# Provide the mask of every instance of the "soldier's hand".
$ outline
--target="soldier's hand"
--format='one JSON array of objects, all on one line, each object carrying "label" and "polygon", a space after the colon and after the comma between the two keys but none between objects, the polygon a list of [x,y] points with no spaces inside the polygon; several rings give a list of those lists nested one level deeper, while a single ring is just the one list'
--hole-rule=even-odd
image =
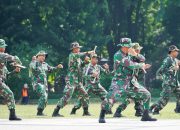
[{"label": "soldier's hand", "polygon": [[95,50],[91,51],[88,51],[88,54],[92,54],[91,55],[96,53],[93,51]]},{"label": "soldier's hand", "polygon": [[91,75],[94,77],[98,77],[98,73],[96,72],[95,72]]},{"label": "soldier's hand", "polygon": [[156,79],[158,80],[162,80],[164,78],[160,75],[156,75]]},{"label": "soldier's hand", "polygon": [[59,68],[63,68],[63,66],[64,65],[60,64],[56,67]]},{"label": "soldier's hand", "polygon": [[176,71],[179,70],[179,65],[177,65],[173,67],[171,68]]},{"label": "soldier's hand", "polygon": [[84,60],[85,62],[89,62],[90,58],[89,56],[85,56]]},{"label": "soldier's hand", "polygon": [[107,63],[103,65],[106,70],[109,69],[109,65]]},{"label": "soldier's hand", "polygon": [[148,69],[152,66],[149,64],[145,64],[145,65],[144,69]]},{"label": "soldier's hand", "polygon": [[137,56],[137,55],[136,51],[132,48],[129,48],[128,50],[128,54],[133,56]]},{"label": "soldier's hand", "polygon": [[36,56],[33,56],[32,59],[32,61],[36,60]]},{"label": "soldier's hand", "polygon": [[20,72],[21,69],[18,67],[16,67],[15,70],[15,72]]},{"label": "soldier's hand", "polygon": [[51,87],[50,92],[54,93],[55,91],[53,87],[52,89]]}]

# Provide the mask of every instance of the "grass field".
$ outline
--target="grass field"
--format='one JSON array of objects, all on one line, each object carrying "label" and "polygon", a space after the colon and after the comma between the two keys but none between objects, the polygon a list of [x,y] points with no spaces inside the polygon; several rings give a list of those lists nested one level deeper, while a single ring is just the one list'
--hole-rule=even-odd
[{"label": "grass field", "polygon": [[[36,114],[37,110],[36,112],[37,107],[36,104],[28,105],[16,105],[16,107],[17,115],[25,119],[36,118],[51,118],[52,113],[56,105],[55,106],[55,102],[57,102],[57,100],[49,100],[49,106],[48,104],[44,112],[47,116],[43,117],[37,117]],[[65,117],[66,118],[98,118],[100,110],[100,102],[96,100],[92,100],[90,104],[89,110],[92,115],[93,116],[87,117],[83,117],[82,115],[83,111],[82,108],[79,110],[78,110],[76,115],[70,115],[71,110],[73,106],[73,102],[75,101],[72,101],[66,106],[61,110],[61,115],[62,113]],[[175,106],[175,102],[169,102],[167,106],[160,112],[160,115],[153,116],[159,119],[180,119],[180,114],[176,114],[174,111]],[[122,113],[124,117],[122,118],[138,118],[134,116],[135,111],[134,108],[134,103],[131,103],[126,110]],[[9,112],[6,105],[0,105],[0,118],[3,119],[8,118]],[[117,108],[118,104],[115,104],[112,110],[113,110],[114,113],[116,108]],[[112,115],[108,115],[105,117],[109,118],[112,118]],[[33,102],[36,103],[36,102],[37,101]]]}]

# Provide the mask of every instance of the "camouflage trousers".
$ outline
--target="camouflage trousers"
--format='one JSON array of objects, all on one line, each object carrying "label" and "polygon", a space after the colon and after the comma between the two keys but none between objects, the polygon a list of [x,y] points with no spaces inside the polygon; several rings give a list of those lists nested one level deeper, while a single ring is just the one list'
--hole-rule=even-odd
[{"label": "camouflage trousers", "polygon": [[[104,88],[105,87],[102,87],[100,83],[93,84],[89,83],[88,82],[86,86],[85,84],[85,89],[88,94],[92,93],[98,96],[99,96],[102,101],[106,98],[107,92]],[[78,99],[75,104],[74,107],[75,108],[79,109],[82,105],[82,102],[81,104],[82,101],[80,101],[84,99]]]},{"label": "camouflage trousers", "polygon": [[13,93],[7,85],[0,79],[0,96],[2,96],[5,100],[7,104],[9,111],[11,109],[15,109],[15,105],[14,94]]},{"label": "camouflage trousers", "polygon": [[46,107],[48,98],[48,94],[46,85],[45,85],[41,83],[37,83],[36,85],[35,83],[34,89],[35,87],[35,91],[38,95],[40,97],[38,101],[38,107],[36,108],[40,109],[44,109]]},{"label": "camouflage trousers", "polygon": [[166,84],[163,84],[162,87],[162,92],[160,93],[160,97],[156,103],[152,105],[152,108],[158,109],[159,111],[163,109],[167,104],[170,98],[172,93],[174,93],[174,94],[176,98],[177,105],[179,105],[180,107],[180,86],[174,86]]},{"label": "camouflage trousers", "polygon": [[[137,99],[139,100],[135,99],[133,99],[135,105],[134,108],[136,111],[141,110],[139,111],[143,111],[144,107],[143,109],[143,104],[142,100]],[[122,112],[123,111],[125,110],[130,103],[130,102],[129,98],[132,99],[129,97],[126,101],[122,102],[121,103],[117,108],[117,110]]]},{"label": "camouflage trousers", "polygon": [[58,107],[63,108],[66,104],[67,106],[67,104],[72,97],[74,93],[76,97],[80,100],[83,107],[88,107],[89,102],[89,98],[88,94],[83,86],[82,82],[79,82],[79,77],[73,76],[67,76],[66,79],[66,85],[63,92],[63,97],[61,98],[60,99],[57,104]]},{"label": "camouflage trousers", "polygon": [[144,109],[149,109],[149,105],[151,97],[151,96],[150,92],[136,81],[132,81],[119,79],[117,80],[112,80],[112,82],[108,93],[106,98],[102,103],[102,109],[107,111],[111,109],[114,103],[118,101],[121,102],[126,102],[129,96],[133,97],[131,98],[136,98],[137,100],[141,100],[143,101]]},{"label": "camouflage trousers", "polygon": [[[125,110],[130,103],[130,99],[132,99],[133,100],[135,105],[134,108],[136,111],[140,111],[138,110],[143,111],[144,107],[143,109],[143,103],[142,99],[137,99],[130,96],[132,95],[129,95],[128,99],[126,101],[122,102],[121,103],[118,107],[117,110],[121,111],[121,112]],[[142,88],[144,84],[144,79],[141,79],[139,83],[141,86],[142,84]]]}]

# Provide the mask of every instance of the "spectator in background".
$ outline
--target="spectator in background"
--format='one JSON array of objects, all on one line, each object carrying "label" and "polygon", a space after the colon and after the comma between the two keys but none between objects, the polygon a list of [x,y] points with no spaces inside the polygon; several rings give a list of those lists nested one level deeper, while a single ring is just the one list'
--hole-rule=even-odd
[{"label": "spectator in background", "polygon": [[28,92],[28,85],[29,84],[25,83],[22,89],[22,102],[21,103],[25,105],[28,104],[29,99]]}]

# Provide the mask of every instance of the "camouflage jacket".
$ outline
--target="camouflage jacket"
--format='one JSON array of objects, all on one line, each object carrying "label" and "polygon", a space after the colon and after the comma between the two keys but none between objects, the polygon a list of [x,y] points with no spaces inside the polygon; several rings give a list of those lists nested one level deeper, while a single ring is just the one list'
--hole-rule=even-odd
[{"label": "camouflage jacket", "polygon": [[178,76],[178,71],[180,70],[175,71],[174,69],[173,71],[173,67],[177,65],[178,63],[178,59],[176,58],[172,58],[171,56],[167,56],[163,61],[162,65],[161,66],[156,73],[156,75],[161,76],[163,80],[163,84],[167,84],[170,85],[175,86],[179,85]]},{"label": "camouflage jacket", "polygon": [[80,78],[82,77],[83,68],[82,70],[83,66],[82,68],[83,63],[81,59],[82,56],[84,56],[84,53],[70,53],[69,57],[68,70],[68,76],[74,76]]},{"label": "camouflage jacket", "polygon": [[[107,70],[103,68],[99,65],[95,64],[97,65],[94,66],[90,63],[88,64],[84,67],[83,74],[85,78],[87,84],[88,83],[95,84],[100,82],[100,74],[101,72],[108,73],[109,73],[109,70]],[[98,74],[98,77],[96,78],[91,75],[95,72],[99,73]]]},{"label": "camouflage jacket", "polygon": [[7,76],[8,75],[13,73],[16,71],[9,72],[6,66],[6,62],[15,62],[21,64],[21,62],[17,56],[13,56],[6,53],[0,53],[0,76],[1,80],[4,80],[2,81],[6,80]]},{"label": "camouflage jacket", "polygon": [[[138,81],[141,85],[145,85],[144,81],[145,83],[145,72],[141,69],[134,69],[133,74],[137,79]],[[143,55],[139,54],[138,55],[137,57],[132,57],[132,60],[135,62],[140,63],[144,63],[146,59],[145,58]]]},{"label": "camouflage jacket", "polygon": [[30,64],[29,68],[30,67],[31,74],[32,72],[31,77],[33,86],[38,83],[44,84],[47,88],[47,73],[51,72],[58,69],[56,68],[58,67],[53,67],[49,65],[45,62],[41,63],[38,61],[32,61]]},{"label": "camouflage jacket", "polygon": [[131,56],[128,55],[124,53],[120,50],[116,52],[114,56],[114,75],[113,79],[116,80],[120,79],[125,80],[131,80],[133,76],[133,71],[134,69],[138,69],[142,68],[143,64],[144,63],[138,63],[133,61]]}]

